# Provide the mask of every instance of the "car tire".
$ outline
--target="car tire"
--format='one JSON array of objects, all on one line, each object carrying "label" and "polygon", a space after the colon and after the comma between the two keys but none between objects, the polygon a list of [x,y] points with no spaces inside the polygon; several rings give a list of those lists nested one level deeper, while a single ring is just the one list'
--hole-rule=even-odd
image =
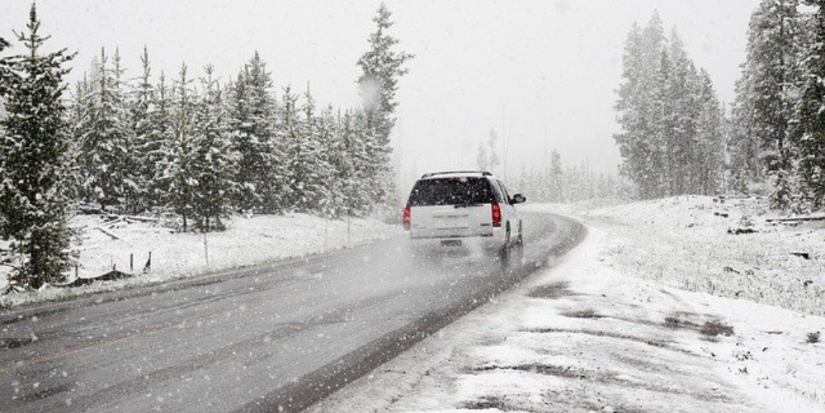
[{"label": "car tire", "polygon": [[523,246],[523,229],[522,222],[523,221],[519,220],[519,226],[518,237],[516,242],[519,247]]},{"label": "car tire", "polygon": [[500,248],[499,252],[499,256],[502,261],[506,261],[509,260],[511,247],[510,242],[511,231],[510,226],[508,221],[506,228],[504,244]]}]

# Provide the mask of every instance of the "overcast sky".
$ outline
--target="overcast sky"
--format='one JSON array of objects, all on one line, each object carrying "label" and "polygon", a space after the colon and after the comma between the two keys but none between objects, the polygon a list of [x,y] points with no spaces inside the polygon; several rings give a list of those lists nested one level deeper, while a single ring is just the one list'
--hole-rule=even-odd
[{"label": "overcast sky", "polygon": [[[400,40],[399,49],[417,55],[409,64],[410,73],[400,82],[398,124],[393,139],[406,176],[434,170],[474,167],[476,146],[487,137],[491,127],[511,138],[507,167],[511,178],[524,166],[537,167],[549,150],[558,149],[567,164],[587,161],[597,171],[614,171],[620,159],[611,135],[617,131],[613,107],[620,78],[623,44],[632,22],[646,23],[657,8],[668,30],[676,25],[695,64],[708,70],[723,101],[730,101],[744,53],[748,20],[758,0],[620,0],[454,1],[388,0],[395,24],[390,33]],[[367,47],[367,37],[374,28],[372,19],[380,1],[328,0],[295,1],[211,0],[168,1],[41,0],[37,2],[44,32],[52,35],[51,46],[65,46],[79,53],[70,80],[78,79],[102,46],[112,50],[119,47],[130,76],[138,76],[140,54],[144,45],[148,46],[156,74],[162,69],[173,77],[184,60],[196,74],[209,62],[224,79],[234,75],[257,49],[274,75],[278,93],[288,83],[301,92],[309,82],[318,102],[348,108],[359,104],[355,82],[360,72],[354,64]],[[11,29],[23,30],[30,2],[25,0],[0,0],[0,36],[11,37]]]}]

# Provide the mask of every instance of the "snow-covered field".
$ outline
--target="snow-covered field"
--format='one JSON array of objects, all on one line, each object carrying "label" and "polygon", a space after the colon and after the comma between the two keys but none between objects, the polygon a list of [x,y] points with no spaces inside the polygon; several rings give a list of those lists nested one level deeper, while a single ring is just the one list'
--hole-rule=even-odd
[{"label": "snow-covered field", "polygon": [[[822,276],[823,228],[811,224],[788,228],[754,224],[761,234],[727,235],[727,227],[739,227],[742,214],[751,214],[758,223],[757,203],[717,205],[709,198],[690,197],[604,208],[589,212],[567,208],[564,212],[577,215],[588,225],[589,235],[585,242],[555,266],[497,298],[313,408],[310,412],[449,412],[466,411],[511,412],[825,412],[825,344],[815,341],[817,332],[825,334],[825,318],[811,314],[822,314],[821,299],[793,285],[798,278]],[[802,262],[782,254],[802,248],[816,256]],[[529,206],[533,209],[561,210],[551,206]],[[726,265],[740,273],[722,270]],[[729,213],[727,219],[713,213]],[[787,309],[763,303],[783,304]]]},{"label": "snow-covered field", "polygon": [[[767,211],[763,202],[752,199],[734,199],[721,202],[709,197],[685,196],[662,200],[637,203],[578,212],[588,225],[604,226],[608,233],[606,256],[614,257],[615,268],[632,275],[681,289],[704,292],[726,297],[741,298],[817,315],[825,315],[825,221],[793,223],[770,223],[766,220],[779,217]],[[750,229],[756,232],[736,235],[728,233]]]},{"label": "snow-covered field", "polygon": [[[73,218],[69,224],[82,230],[78,245],[80,265],[77,270],[79,278],[96,277],[115,269],[137,276],[125,280],[96,282],[87,286],[68,288],[48,286],[36,292],[12,292],[0,298],[0,306],[6,307],[40,301],[69,298],[73,296],[155,283],[285,258],[300,256],[360,245],[373,240],[389,237],[398,231],[397,226],[385,224],[375,219],[352,219],[348,228],[346,221],[330,220],[304,214],[289,214],[281,216],[234,217],[229,223],[226,231],[206,234],[178,233],[152,223],[119,221],[110,223],[95,215],[83,215]],[[146,274],[141,274],[151,251],[151,268]],[[0,289],[4,288],[6,280],[2,277]]]}]

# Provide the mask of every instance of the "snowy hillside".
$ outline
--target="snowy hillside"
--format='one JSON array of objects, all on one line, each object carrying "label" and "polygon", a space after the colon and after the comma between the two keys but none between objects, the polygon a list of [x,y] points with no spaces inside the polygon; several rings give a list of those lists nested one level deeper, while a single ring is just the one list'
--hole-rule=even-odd
[{"label": "snowy hillside", "polygon": [[[283,216],[234,217],[225,232],[214,232],[206,235],[194,233],[178,233],[150,222],[119,220],[112,222],[95,215],[81,215],[72,219],[71,225],[81,230],[81,235],[75,246],[79,253],[78,277],[83,278],[97,277],[114,269],[128,273],[140,274],[133,278],[118,281],[96,282],[88,286],[69,288],[46,287],[37,293],[10,293],[0,301],[3,306],[53,299],[99,291],[126,288],[130,286],[154,283],[226,269],[247,266],[277,259],[307,255],[363,244],[370,241],[392,236],[398,228],[373,219],[351,219],[348,239],[347,221],[329,220],[305,214],[288,214]],[[151,263],[149,272],[141,274],[151,254]],[[0,284],[7,282],[4,276]]]}]

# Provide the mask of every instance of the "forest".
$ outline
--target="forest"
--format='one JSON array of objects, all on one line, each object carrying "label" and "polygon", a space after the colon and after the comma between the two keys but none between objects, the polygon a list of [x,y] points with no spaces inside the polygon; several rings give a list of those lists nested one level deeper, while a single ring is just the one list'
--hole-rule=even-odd
[{"label": "forest", "polygon": [[222,82],[211,64],[192,72],[184,62],[176,74],[153,73],[149,50],[144,48],[137,78],[122,65],[120,51],[102,51],[71,92],[64,79],[75,55],[66,48],[54,53],[42,53],[48,36],[41,34],[37,11],[32,4],[27,29],[16,34],[16,43],[0,38],[0,51],[24,49],[15,55],[0,55],[0,89],[4,110],[0,126],[0,236],[10,244],[2,253],[3,263],[21,262],[13,276],[19,284],[37,286],[60,277],[68,267],[72,232],[67,223],[70,214],[79,212],[172,215],[179,230],[207,232],[224,229],[224,220],[232,214],[303,212],[335,218],[347,215],[363,216],[395,200],[394,179],[390,164],[390,134],[395,122],[397,80],[408,71],[403,65],[413,55],[393,50],[397,41],[387,33],[392,24],[390,11],[382,4],[374,18],[376,29],[369,37],[366,52],[354,61],[363,74],[353,81],[360,91],[364,105],[353,109],[317,105],[309,85],[299,94],[288,87],[276,92],[266,64],[256,52],[234,77]]}]

